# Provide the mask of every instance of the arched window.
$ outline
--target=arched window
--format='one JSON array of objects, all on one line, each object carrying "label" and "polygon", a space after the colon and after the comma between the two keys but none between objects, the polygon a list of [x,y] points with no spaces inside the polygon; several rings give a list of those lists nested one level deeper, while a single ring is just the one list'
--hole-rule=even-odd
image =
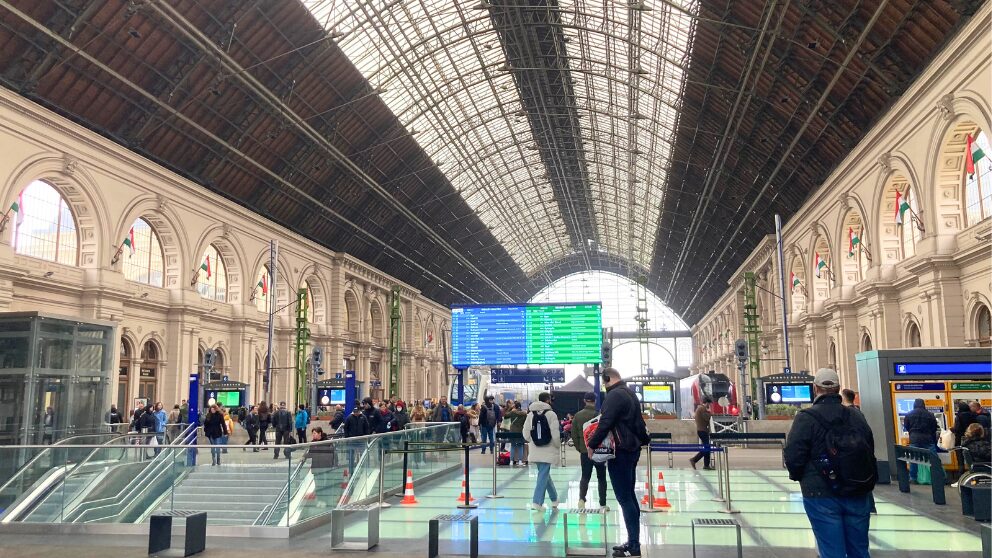
[{"label": "arched window", "polygon": [[806,275],[801,257],[796,257],[793,261],[793,265],[786,288],[790,290],[791,296],[791,303],[792,313],[795,315],[800,313],[805,309],[807,293]]},{"label": "arched window", "polygon": [[865,332],[862,337],[861,344],[861,351],[873,351],[873,345],[871,337],[869,333]]},{"label": "arched window", "polygon": [[225,355],[222,349],[216,347],[215,352],[215,356],[214,365],[209,378],[213,381],[220,381],[227,371]]},{"label": "arched window", "polygon": [[377,303],[373,303],[371,306],[370,315],[370,339],[375,340],[379,340],[383,338],[383,318],[381,309]]},{"label": "arched window", "polygon": [[976,312],[975,327],[978,346],[984,347],[988,347],[992,346],[992,314],[987,306],[981,304]]},{"label": "arched window", "polygon": [[846,284],[854,284],[860,282],[865,276],[869,267],[870,257],[865,246],[866,238],[866,232],[864,222],[860,214],[855,211],[850,211],[844,220],[842,257],[840,262]]},{"label": "arched window", "polygon": [[257,310],[267,314],[269,311],[271,277],[267,265],[262,265],[256,273],[254,279],[253,293],[255,306]]},{"label": "arched window", "polygon": [[159,367],[160,355],[158,347],[153,341],[148,341],[142,346],[141,353],[141,362],[139,373],[139,384],[138,397],[147,399],[149,403],[156,403],[156,390]]},{"label": "arched window", "polygon": [[131,363],[133,355],[133,348],[127,339],[121,338],[119,371],[118,378],[116,403],[118,408],[121,412],[125,412],[128,408],[129,378],[130,380]]},{"label": "arched window", "polygon": [[358,333],[360,329],[359,322],[360,315],[359,310],[359,305],[357,297],[352,291],[349,290],[345,292],[344,300],[345,318],[345,329],[349,332]]},{"label": "arched window", "polygon": [[164,261],[163,254],[159,239],[153,228],[144,219],[138,218],[132,225],[127,240],[132,244],[131,248],[124,246],[123,251],[123,272],[126,279],[158,287],[164,287]]},{"label": "arched window", "polygon": [[965,153],[966,158],[973,157],[979,154],[985,154],[974,165],[974,174],[965,174],[965,193],[967,222],[969,226],[976,224],[981,221],[992,216],[992,147],[987,134],[983,131],[977,131],[972,136],[973,142],[970,153]]},{"label": "arched window", "polygon": [[211,244],[205,251],[200,261],[199,273],[197,279],[197,290],[202,297],[224,303],[227,299],[227,284],[226,269],[223,259],[215,246]]},{"label": "arched window", "polygon": [[906,331],[906,347],[922,347],[921,333],[918,325],[914,322],[910,322]]},{"label": "arched window", "polygon": [[835,342],[831,340],[829,344],[828,351],[828,360],[829,358],[828,366],[836,371],[837,363],[837,350]]},{"label": "arched window", "polygon": [[316,310],[315,301],[311,284],[305,279],[300,286],[301,289],[305,289],[306,293],[307,315],[307,319],[308,323],[315,323],[315,316]]},{"label": "arched window", "polygon": [[911,188],[906,188],[901,194],[900,201],[900,205],[904,202],[909,205],[909,209],[903,214],[903,224],[897,226],[900,243],[901,253],[901,260],[915,255],[915,248],[918,241],[922,239],[922,233],[911,215],[918,215],[919,211],[916,192]]},{"label": "arched window", "polygon": [[17,212],[12,214],[14,247],[16,253],[66,265],[78,265],[78,237],[75,223],[71,210],[62,196],[50,185],[43,181],[37,180],[29,184],[20,194],[16,202]]},{"label": "arched window", "polygon": [[835,280],[833,267],[834,263],[827,238],[823,235],[819,235],[817,239],[813,253],[809,255],[810,259],[810,271],[809,275],[811,286],[811,293],[814,301],[822,301],[829,298],[831,289]]}]

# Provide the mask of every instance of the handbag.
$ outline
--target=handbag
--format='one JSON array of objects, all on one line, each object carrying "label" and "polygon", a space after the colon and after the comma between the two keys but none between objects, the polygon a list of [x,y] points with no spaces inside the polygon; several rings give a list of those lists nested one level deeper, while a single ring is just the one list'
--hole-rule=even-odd
[{"label": "handbag", "polygon": [[504,418],[501,423],[501,429],[504,430],[509,430],[513,421],[509,418]]},{"label": "handbag", "polygon": [[955,446],[955,437],[953,432],[945,429],[941,431],[940,437],[938,443],[938,447],[945,450],[952,450]]},{"label": "handbag", "polygon": [[[614,432],[610,432],[604,439],[600,446],[593,449],[592,460],[597,463],[604,463],[616,457],[616,441]],[[583,425],[583,437],[588,447],[589,441],[598,428],[601,415],[598,415]]]}]

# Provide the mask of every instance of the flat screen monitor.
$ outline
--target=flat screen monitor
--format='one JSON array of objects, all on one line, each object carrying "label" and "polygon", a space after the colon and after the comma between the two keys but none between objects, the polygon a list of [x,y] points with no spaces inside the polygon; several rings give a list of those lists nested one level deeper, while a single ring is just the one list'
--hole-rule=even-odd
[{"label": "flat screen monitor", "polygon": [[236,408],[240,406],[240,391],[218,391],[216,397],[217,404],[227,408]]},{"label": "flat screen monitor", "polygon": [[596,303],[515,304],[509,305],[457,305],[452,307],[452,362],[455,367],[530,364],[592,364],[601,362],[602,328],[602,304]]},{"label": "flat screen monitor", "polygon": [[905,415],[912,411],[914,406],[915,400],[913,399],[897,399],[897,410],[899,415]]},{"label": "flat screen monitor", "polygon": [[643,385],[643,403],[673,403],[673,387],[670,385]]},{"label": "flat screen monitor", "polygon": [[766,404],[800,404],[813,402],[813,388],[812,384],[806,383],[765,383],[766,399]]}]

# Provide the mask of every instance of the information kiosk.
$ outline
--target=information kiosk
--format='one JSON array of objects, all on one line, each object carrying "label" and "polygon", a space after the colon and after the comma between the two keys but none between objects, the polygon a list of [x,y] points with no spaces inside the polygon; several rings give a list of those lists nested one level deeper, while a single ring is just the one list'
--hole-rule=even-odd
[{"label": "information kiosk", "polygon": [[758,378],[758,393],[763,395],[759,401],[759,419],[764,419],[766,415],[766,406],[771,405],[790,405],[799,407],[812,404],[814,399],[813,384],[813,377],[805,372],[791,374],[777,374]]},{"label": "information kiosk", "polygon": [[679,400],[677,386],[679,379],[673,375],[648,375],[631,377],[625,380],[627,384],[638,397],[642,405],[642,411],[652,414],[669,414],[675,417],[679,415]]},{"label": "information kiosk", "polygon": [[[954,410],[959,401],[971,402],[977,400],[989,405],[992,368],[988,348],[947,348],[943,349],[899,349],[862,352],[856,355],[858,379],[862,411],[873,431],[875,440],[875,451],[877,459],[888,462],[890,474],[896,471],[894,445],[908,443],[908,435],[902,427],[902,419],[912,408],[914,400],[920,397],[935,415],[941,428],[953,428]],[[941,454],[945,467],[957,467],[953,455]]]},{"label": "information kiosk", "polygon": [[215,403],[229,409],[236,409],[247,406],[247,395],[249,384],[241,382],[226,380],[212,382],[206,383],[203,388],[206,405],[209,406]]},{"label": "information kiosk", "polygon": [[356,401],[360,400],[362,396],[361,389],[362,382],[356,381],[354,371],[345,371],[337,377],[318,381],[316,385],[317,393],[316,402],[318,407],[327,407],[341,405],[346,408],[346,412],[350,413]]}]

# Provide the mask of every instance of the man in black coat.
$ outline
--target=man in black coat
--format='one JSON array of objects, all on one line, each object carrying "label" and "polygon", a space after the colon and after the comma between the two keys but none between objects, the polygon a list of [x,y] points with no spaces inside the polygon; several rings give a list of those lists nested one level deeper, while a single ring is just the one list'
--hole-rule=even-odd
[{"label": "man in black coat", "polygon": [[642,445],[649,442],[638,399],[622,379],[619,371],[613,368],[607,368],[600,373],[607,392],[601,410],[601,414],[597,429],[587,443],[588,458],[593,459],[594,450],[602,445],[607,436],[612,432],[618,441],[615,450],[615,457],[607,462],[613,490],[624,519],[628,540],[625,544],[614,547],[613,557],[640,556],[639,529],[640,510],[635,492],[636,470]]},{"label": "man in black coat", "polygon": [[[272,415],[272,425],[275,430],[275,438],[274,459],[279,458],[279,445],[289,443],[292,439],[292,433],[294,429],[294,419],[292,414],[287,410],[287,406],[285,402],[280,402],[279,406],[279,410]],[[289,456],[288,452],[284,449],[287,459]]]},{"label": "man in black coat", "polygon": [[[939,426],[935,416],[926,407],[924,400],[919,398],[914,401],[914,409],[904,417],[903,425],[909,436],[910,446],[931,450],[936,452]],[[915,483],[917,478],[918,465],[910,463],[910,480]]]},{"label": "man in black coat", "polygon": [[[248,440],[247,445],[258,445],[258,432],[260,428],[260,420],[256,407],[252,406],[250,410],[242,422],[248,434]],[[257,452],[260,450],[257,448],[253,448],[253,452]]]}]

